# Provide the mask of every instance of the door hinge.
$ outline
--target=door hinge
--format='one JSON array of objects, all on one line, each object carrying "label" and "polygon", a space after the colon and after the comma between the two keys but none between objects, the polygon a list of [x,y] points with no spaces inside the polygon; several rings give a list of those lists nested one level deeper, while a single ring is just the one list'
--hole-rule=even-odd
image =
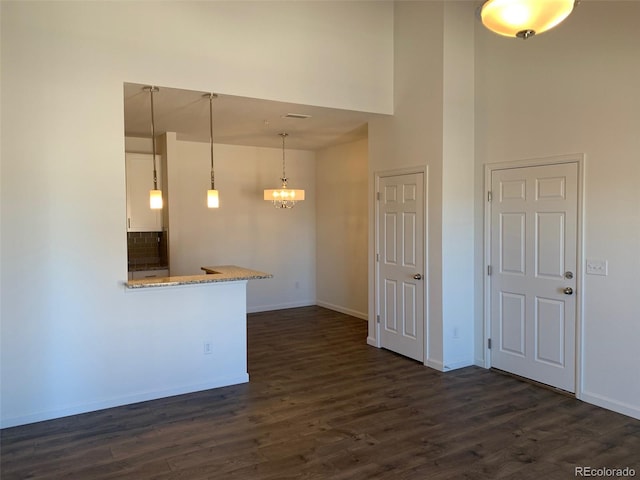
[{"label": "door hinge", "polygon": [[378,200],[378,202],[381,198],[381,194],[380,192],[376,192],[376,200]]},{"label": "door hinge", "polygon": [[487,341],[487,348],[490,349],[492,348],[492,345],[491,338],[488,338]]},{"label": "door hinge", "polygon": [[377,315],[376,317],[377,323],[380,323],[380,315]]},{"label": "door hinge", "polygon": [[376,253],[376,261],[379,262],[379,253]]},{"label": "door hinge", "polygon": [[487,201],[490,202],[492,201],[492,191],[488,191],[487,194]]},{"label": "door hinge", "polygon": [[492,267],[493,266],[489,265],[487,267],[487,275],[490,276],[492,275]]}]

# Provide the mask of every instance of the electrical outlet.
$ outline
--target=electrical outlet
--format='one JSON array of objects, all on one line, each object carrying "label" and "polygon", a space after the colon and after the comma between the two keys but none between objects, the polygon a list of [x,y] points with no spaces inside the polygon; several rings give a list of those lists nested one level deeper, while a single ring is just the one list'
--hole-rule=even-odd
[{"label": "electrical outlet", "polygon": [[210,341],[205,341],[203,345],[203,353],[206,355],[211,354],[213,353],[212,342]]},{"label": "electrical outlet", "polygon": [[592,275],[599,275],[604,276],[608,275],[608,264],[607,260],[593,259],[587,259],[586,264],[586,273]]}]

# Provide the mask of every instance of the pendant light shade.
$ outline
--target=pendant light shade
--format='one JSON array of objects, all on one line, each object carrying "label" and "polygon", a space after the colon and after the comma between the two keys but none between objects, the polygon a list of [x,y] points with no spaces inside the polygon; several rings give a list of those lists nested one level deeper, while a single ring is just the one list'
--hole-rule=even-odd
[{"label": "pendant light shade", "polygon": [[534,35],[542,33],[556,26],[569,16],[574,6],[574,0],[488,0],[482,5],[480,16],[483,24],[490,30],[501,35],[526,39]]},{"label": "pendant light shade", "polygon": [[153,189],[154,190],[150,190],[150,208],[153,209],[162,209],[163,207],[163,201],[162,192],[161,190]]},{"label": "pendant light shade", "polygon": [[150,192],[150,209],[163,209],[163,201],[161,189],[158,189],[156,162],[155,126],[154,117],[154,93],[158,92],[160,88],[153,86],[148,86],[143,89],[149,91],[150,95],[151,113],[151,134],[153,162],[153,188]]},{"label": "pendant light shade", "polygon": [[211,188],[207,192],[207,207],[211,209],[219,208],[219,192],[215,188],[214,158],[213,151],[213,100],[218,96],[213,93],[209,93],[204,96],[209,98],[209,115],[210,137],[210,176]]},{"label": "pendant light shade", "polygon": [[298,201],[303,201],[305,198],[305,192],[301,189],[290,189],[287,185],[288,178],[287,180],[285,169],[285,138],[289,135],[285,133],[278,134],[282,137],[282,160],[283,170],[281,179],[282,185],[280,188],[264,190],[264,200],[271,201],[276,208],[284,208],[288,209],[293,208]]},{"label": "pendant light shade", "polygon": [[207,204],[208,208],[219,208],[219,195],[218,191],[214,189],[211,189],[207,191]]}]

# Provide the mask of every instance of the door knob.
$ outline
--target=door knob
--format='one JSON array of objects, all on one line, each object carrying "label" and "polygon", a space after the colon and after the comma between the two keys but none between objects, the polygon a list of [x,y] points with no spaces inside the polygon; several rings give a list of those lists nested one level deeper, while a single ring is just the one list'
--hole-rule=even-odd
[{"label": "door knob", "polygon": [[417,273],[419,274],[416,274],[412,277],[416,280],[421,280],[423,278],[421,274]]},{"label": "door knob", "polygon": [[572,295],[573,293],[573,289],[571,287],[567,287],[562,291],[567,295]]}]

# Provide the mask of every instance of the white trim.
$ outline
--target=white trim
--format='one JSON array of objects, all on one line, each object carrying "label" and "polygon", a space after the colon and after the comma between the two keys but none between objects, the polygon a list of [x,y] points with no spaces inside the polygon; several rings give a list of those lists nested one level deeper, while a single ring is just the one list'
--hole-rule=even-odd
[{"label": "white trim", "polygon": [[33,414],[11,418],[3,419],[0,425],[0,428],[6,428],[43,421],[90,412],[168,397],[190,393],[249,382],[249,373],[234,375],[236,376],[218,378],[205,383],[186,385],[180,387],[163,390],[140,392],[136,394],[113,398],[97,402],[75,405],[60,409],[40,412]]},{"label": "white trim", "polygon": [[439,371],[441,372],[445,372],[446,371],[442,362],[434,360],[427,359],[424,364],[429,367]]},{"label": "white trim", "polygon": [[575,154],[579,159],[577,160],[578,170],[577,189],[578,200],[577,211],[576,280],[577,297],[576,306],[576,314],[575,375],[575,394],[577,399],[582,399],[584,354],[583,353],[584,330],[583,326],[584,318],[585,286],[584,252],[584,238],[583,231],[585,223],[585,173],[586,163],[584,154]]},{"label": "white trim", "polygon": [[342,313],[348,315],[365,320],[368,320],[368,314],[344,307],[326,302],[321,301],[317,301],[315,305],[325,308]]},{"label": "white trim", "polygon": [[637,406],[615,400],[608,397],[593,393],[582,391],[581,394],[580,400],[625,415],[635,418],[640,420],[640,410]]},{"label": "white trim", "polygon": [[485,164],[485,177],[483,195],[485,204],[484,213],[484,255],[483,259],[484,297],[484,334],[483,341],[485,356],[483,364],[485,368],[491,368],[491,350],[487,348],[487,340],[491,334],[491,277],[486,274],[487,265],[491,265],[491,202],[487,201],[486,195],[491,188],[491,177],[493,172],[499,170],[571,163],[577,164],[577,195],[576,262],[576,288],[577,292],[576,311],[575,388],[575,397],[584,400],[582,389],[582,367],[584,361],[582,347],[583,334],[584,290],[583,247],[584,237],[583,233],[585,212],[584,203],[585,154],[581,153],[570,154],[539,158]]},{"label": "white trim", "polygon": [[474,365],[474,362],[470,360],[460,360],[462,361],[453,362],[449,362],[443,366],[445,372],[454,370],[468,367]]},{"label": "white trim", "polygon": [[[380,253],[379,236],[379,203],[377,196],[380,190],[380,178],[402,175],[419,174],[423,175],[423,248],[423,286],[423,318],[424,322],[423,329],[423,365],[432,366],[428,363],[429,343],[429,283],[428,229],[429,223],[428,197],[429,193],[429,172],[428,165],[388,170],[374,172],[374,250],[373,254],[374,258],[373,301],[375,308],[369,315],[369,322],[374,322],[375,339],[369,336],[366,343],[381,349],[380,334],[380,325],[376,320],[380,312],[379,307],[379,266],[380,262],[376,261],[375,256]],[[439,367],[431,367],[441,370]]]},{"label": "white trim", "polygon": [[483,368],[487,368],[485,365],[485,359],[476,357],[473,363],[473,365]]},{"label": "white trim", "polygon": [[482,270],[484,291],[483,337],[482,342],[484,354],[483,366],[486,368],[491,368],[491,351],[488,347],[487,342],[491,335],[491,286],[490,277],[487,271],[489,265],[491,265],[491,203],[488,198],[488,193],[491,188],[491,180],[492,172],[498,168],[492,168],[491,164],[485,164],[485,173],[484,186],[482,194],[484,205],[484,250]]},{"label": "white trim", "polygon": [[[572,154],[560,155],[527,159],[490,163],[485,163],[485,172],[487,169],[494,170],[498,170],[518,168],[560,164],[567,163],[576,163],[580,164],[584,161],[585,155],[582,153],[576,153]],[[485,184],[487,189],[490,185]]]},{"label": "white trim", "polygon": [[317,305],[315,300],[302,300],[300,301],[283,303],[279,304],[265,305],[260,305],[247,307],[247,313],[258,313],[262,312],[295,308],[311,306]]}]

